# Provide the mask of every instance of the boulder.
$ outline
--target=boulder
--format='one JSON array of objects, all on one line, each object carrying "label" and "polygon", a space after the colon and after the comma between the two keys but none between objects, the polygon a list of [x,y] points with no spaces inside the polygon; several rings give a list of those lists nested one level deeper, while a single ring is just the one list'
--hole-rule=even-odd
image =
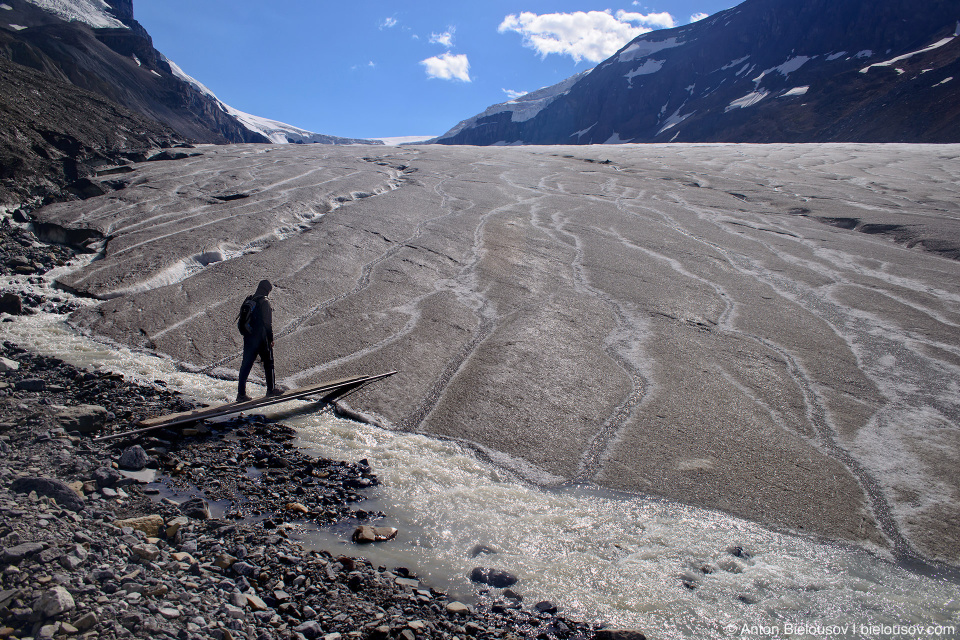
[{"label": "boulder", "polygon": [[451,614],[466,614],[470,612],[469,606],[465,604],[458,601],[449,602],[446,606],[446,611]]},{"label": "boulder", "polygon": [[153,544],[138,544],[132,547],[133,553],[140,558],[148,562],[152,562],[159,558],[161,553],[159,548]]},{"label": "boulder", "polygon": [[508,571],[492,568],[477,567],[471,571],[470,578],[473,582],[484,584],[497,588],[503,588],[510,587],[518,581],[517,577]]},{"label": "boulder", "polygon": [[119,460],[119,465],[121,469],[136,471],[140,471],[146,467],[150,459],[144,449],[139,445],[134,445],[125,449],[122,453]]},{"label": "boulder", "polygon": [[0,372],[4,372],[15,371],[19,369],[19,363],[15,361],[11,360],[7,358],[0,357]]},{"label": "boulder", "polygon": [[39,378],[29,378],[27,379],[20,380],[15,383],[15,388],[18,390],[32,392],[43,392],[46,388],[46,384],[44,380]]},{"label": "boulder", "polygon": [[391,527],[375,527],[367,525],[357,527],[352,536],[352,541],[359,544],[363,544],[384,541],[392,539],[396,537],[398,533],[398,529]]},{"label": "boulder", "polygon": [[149,537],[157,537],[160,529],[163,525],[163,517],[157,513],[151,515],[141,516],[127,519],[117,520],[112,524],[120,528],[129,527],[143,532]]},{"label": "boulder", "polygon": [[75,431],[85,434],[97,432],[101,430],[108,420],[113,419],[114,415],[102,406],[82,404],[77,406],[61,407],[56,407],[54,416],[62,428],[68,432]]},{"label": "boulder", "polygon": [[203,499],[199,497],[193,497],[181,504],[179,508],[182,514],[190,518],[202,520],[210,519],[211,515],[209,509],[208,503]]},{"label": "boulder", "polygon": [[34,477],[22,477],[14,480],[10,487],[12,491],[20,493],[29,493],[34,490],[37,494],[54,499],[58,505],[73,511],[83,510],[84,506],[83,501],[69,485],[62,481],[54,479]]},{"label": "boulder", "polygon": [[265,602],[257,595],[250,593],[244,594],[247,605],[252,611],[264,611],[269,608]]},{"label": "boulder", "polygon": [[115,485],[122,477],[118,470],[109,467],[100,467],[93,472],[92,476],[92,480],[96,482],[98,488],[111,487]]},{"label": "boulder", "polygon": [[294,631],[303,635],[308,640],[314,640],[323,635],[323,630],[319,623],[315,621],[307,621],[295,627]]},{"label": "boulder", "polygon": [[74,599],[70,593],[62,586],[57,586],[44,592],[33,609],[38,612],[45,618],[51,618],[72,610],[76,607]]},{"label": "boulder", "polygon": [[8,548],[4,548],[0,554],[0,561],[7,564],[17,564],[27,557],[34,555],[42,551],[44,547],[39,543],[31,542],[29,543],[24,543]]},{"label": "boulder", "polygon": [[0,297],[0,313],[6,313],[12,315],[21,315],[23,311],[22,301],[19,295],[11,292],[5,292]]}]

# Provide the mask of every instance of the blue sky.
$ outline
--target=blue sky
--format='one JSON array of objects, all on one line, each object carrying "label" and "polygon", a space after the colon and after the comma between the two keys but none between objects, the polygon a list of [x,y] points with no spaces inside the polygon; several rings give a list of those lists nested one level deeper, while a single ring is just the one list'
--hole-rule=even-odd
[{"label": "blue sky", "polygon": [[694,16],[714,13],[737,4],[737,0],[621,0],[615,3],[586,0],[489,0],[478,2],[451,0],[412,0],[402,3],[379,0],[201,0],[134,0],[135,17],[152,34],[156,48],[234,108],[325,134],[362,138],[440,134],[493,104],[560,81],[603,60],[643,30],[688,24]]}]

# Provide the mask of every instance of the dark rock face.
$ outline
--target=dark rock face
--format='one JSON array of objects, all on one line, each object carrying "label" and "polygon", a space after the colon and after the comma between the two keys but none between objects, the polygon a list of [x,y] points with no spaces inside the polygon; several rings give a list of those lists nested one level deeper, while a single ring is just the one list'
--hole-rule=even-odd
[{"label": "dark rock face", "polygon": [[203,142],[267,142],[266,138],[247,129],[220,107],[219,103],[174,75],[162,55],[154,49],[150,35],[132,16],[132,8],[125,2],[114,2],[115,15],[129,28],[94,29],[77,22],[65,22],[28,3],[17,2],[9,17],[28,28],[18,31],[0,30],[0,55],[14,62],[40,71],[55,79],[86,89],[153,120],[164,123],[185,138]]},{"label": "dark rock face", "polygon": [[[0,54],[0,84],[5,88],[0,94],[0,203],[10,204],[34,199],[61,200],[82,197],[83,188],[100,165],[131,162],[125,157],[139,149],[156,149],[181,143],[183,139],[170,129],[94,94],[40,72],[12,62]],[[4,32],[0,32],[0,42],[4,37]]]},{"label": "dark rock face", "polygon": [[[459,126],[436,141],[449,144],[588,144],[628,142],[960,142],[960,82],[949,80],[960,75],[960,38],[955,37],[958,16],[955,3],[933,0],[919,13],[914,3],[894,0],[879,7],[852,0],[795,2],[786,0],[748,0],[741,5],[687,26],[643,34],[604,62],[528,120],[514,121],[510,110],[490,108],[470,126]],[[908,54],[915,54],[887,65],[876,65]]]}]

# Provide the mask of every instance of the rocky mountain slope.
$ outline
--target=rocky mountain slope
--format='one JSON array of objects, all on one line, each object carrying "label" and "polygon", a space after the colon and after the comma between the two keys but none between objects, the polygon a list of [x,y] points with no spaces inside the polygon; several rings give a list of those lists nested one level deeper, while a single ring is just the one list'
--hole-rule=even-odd
[{"label": "rocky mountain slope", "polygon": [[0,56],[0,151],[0,205],[13,205],[103,194],[103,187],[89,180],[98,169],[145,159],[156,154],[160,149],[182,144],[185,140],[170,128],[131,111],[94,93],[55,79],[46,74],[14,63]]},{"label": "rocky mountain slope", "polygon": [[643,34],[568,88],[541,90],[556,95],[536,112],[519,112],[506,102],[458,125],[435,141],[448,144],[586,144],[632,142],[960,142],[960,7],[946,0],[931,0],[918,12],[915,2],[888,0],[880,4],[851,0],[748,0],[738,6],[687,26]]},{"label": "rocky mountain slope", "polygon": [[154,48],[150,34],[133,18],[133,0],[5,0],[0,8],[0,55],[14,62],[43,72],[56,79],[96,93],[131,110],[168,126],[184,138],[211,143],[264,142],[318,142],[347,144],[361,141],[318,135],[276,122],[267,128],[244,117],[183,72]]}]

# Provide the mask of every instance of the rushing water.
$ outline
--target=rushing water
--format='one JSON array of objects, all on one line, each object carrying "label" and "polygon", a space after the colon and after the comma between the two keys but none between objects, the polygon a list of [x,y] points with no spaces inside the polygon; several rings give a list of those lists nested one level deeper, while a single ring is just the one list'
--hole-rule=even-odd
[{"label": "rushing water", "polygon": [[[794,638],[960,638],[960,585],[948,578],[915,573],[863,550],[778,532],[729,515],[645,497],[614,494],[584,487],[539,488],[523,482],[456,443],[385,430],[319,413],[298,413],[293,402],[270,409],[300,431],[303,445],[327,457],[350,460],[367,458],[383,482],[366,508],[380,509],[401,532],[397,540],[359,549],[347,545],[348,529],[304,533],[307,543],[345,553],[363,553],[376,564],[411,567],[425,582],[463,595],[477,591],[465,577],[475,565],[507,569],[521,579],[513,589],[525,595],[526,605],[547,598],[560,605],[565,615],[643,629],[653,638],[789,637]],[[168,387],[211,403],[233,399],[235,383],[184,371],[173,361],[84,338],[68,327],[58,315],[39,314],[0,324],[0,338],[81,366],[108,369],[147,383],[162,379]],[[500,552],[471,558],[470,551],[480,543]],[[29,287],[15,278],[4,283],[8,286]]]}]

